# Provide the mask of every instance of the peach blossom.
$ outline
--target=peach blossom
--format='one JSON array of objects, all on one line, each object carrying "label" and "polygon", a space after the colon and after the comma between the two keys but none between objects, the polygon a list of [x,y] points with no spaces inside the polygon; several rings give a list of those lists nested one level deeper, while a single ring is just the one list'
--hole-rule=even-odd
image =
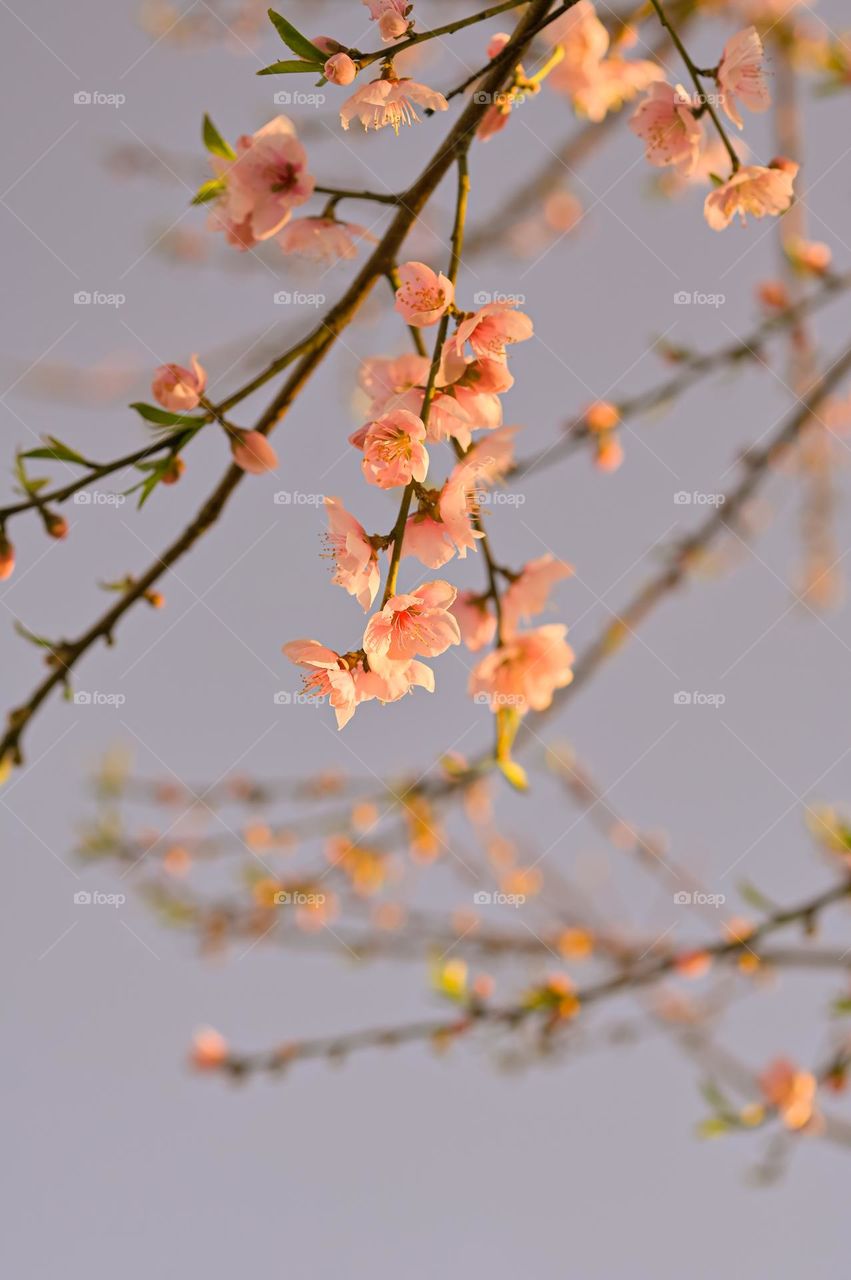
[{"label": "peach blossom", "polygon": [[197,355],[193,354],[191,358],[191,370],[176,364],[161,365],[156,371],[152,384],[152,395],[161,406],[171,412],[186,413],[196,408],[206,389],[208,375],[199,362]]},{"label": "peach blossom", "polygon": [[568,630],[564,625],[551,624],[526,632],[518,632],[505,644],[485,656],[471,673],[468,690],[472,696],[485,695],[493,712],[504,706],[513,706],[522,714],[529,710],[542,711],[550,705],[554,691],[569,684],[573,677],[571,666],[574,655],[564,638]]},{"label": "peach blossom", "polygon": [[378,22],[380,36],[385,43],[399,38],[405,35],[409,27],[408,15],[412,8],[412,4],[407,0],[362,0],[369,10],[371,19]]},{"label": "peach blossom", "polygon": [[705,218],[711,228],[717,231],[726,228],[738,212],[744,226],[747,214],[757,218],[784,213],[791,203],[794,195],[793,181],[799,167],[793,162],[783,161],[771,167],[753,165],[743,166],[729,179],[706,197],[704,208]]},{"label": "peach blossom", "polygon": [[493,34],[490,39],[486,49],[486,57],[491,60],[501,53],[510,40],[510,34],[503,32]]},{"label": "peach blossom", "polygon": [[451,386],[457,391],[459,386],[477,393],[500,394],[510,389],[515,382],[506,364],[498,359],[465,357],[456,350],[454,340],[450,338],[444,345],[436,381],[438,386]]},{"label": "peach blossom", "polygon": [[593,122],[601,122],[610,110],[615,110],[664,74],[658,64],[642,60],[628,61],[619,57],[605,58],[609,45],[609,35],[589,0],[581,0],[564,15],[545,30],[544,37],[551,45],[561,45],[564,50],[564,58],[550,73],[547,83],[552,89],[569,97],[577,112]]},{"label": "peach blossom", "polygon": [[359,701],[369,701],[375,699],[384,703],[395,702],[418,686],[433,693],[435,685],[433,671],[425,664],[415,659],[398,662],[372,655],[369,660],[369,670],[359,669],[356,673],[356,688]]},{"label": "peach blossom", "polygon": [[384,607],[370,619],[364,634],[363,645],[371,668],[374,658],[405,662],[419,655],[430,657],[438,656],[452,645],[460,643],[460,633],[457,621],[448,611],[456,596],[456,589],[446,581],[436,580],[416,589],[413,593],[393,595]]},{"label": "peach blossom", "polygon": [[359,384],[370,398],[369,414],[373,419],[395,407],[408,407],[400,402],[413,387],[424,388],[430,365],[430,357],[413,354],[407,354],[394,358],[373,357],[363,362],[359,374]]},{"label": "peach blossom", "polygon": [[399,267],[400,286],[396,293],[395,310],[400,313],[408,325],[416,327],[427,327],[436,324],[454,300],[454,288],[450,280],[442,273],[438,274],[424,263],[410,260]]},{"label": "peach blossom", "polygon": [[622,464],[624,459],[624,452],[621,444],[614,433],[602,433],[596,437],[595,444],[594,464],[600,471],[609,472],[617,470]]},{"label": "peach blossom", "polygon": [[551,72],[548,80],[555,89],[562,89],[567,78],[566,73],[595,67],[605,56],[609,47],[609,36],[607,30],[596,14],[594,4],[589,0],[581,0],[546,28],[543,37],[552,46],[560,45],[564,51],[564,58]]},{"label": "peach blossom", "polygon": [[428,468],[428,454],[425,447],[426,431],[421,419],[407,410],[395,409],[368,424],[364,430],[351,438],[354,444],[362,436],[363,459],[362,468],[367,481],[383,489],[406,485],[413,479],[421,483],[425,480]]},{"label": "peach blossom", "polygon": [[767,1102],[778,1110],[786,1127],[793,1130],[803,1129],[813,1119],[817,1082],[813,1074],[799,1069],[787,1059],[776,1059],[759,1076],[760,1089]]},{"label": "peach blossom", "polygon": [[616,405],[604,400],[594,402],[586,408],[583,415],[586,428],[592,432],[607,431],[617,426],[620,421],[620,413]]},{"label": "peach blossom", "polygon": [[335,563],[335,574],[332,580],[356,598],[365,612],[372,605],[380,584],[380,574],[376,550],[372,545],[363,527],[344,507],[338,498],[325,497],[329,523],[327,541]]},{"label": "peach blossom", "polygon": [[487,602],[483,601],[472,591],[460,593],[450,609],[459,624],[462,641],[469,650],[475,652],[490,644],[496,632],[496,618]]},{"label": "peach blossom", "polygon": [[722,95],[722,107],[729,118],[741,129],[743,122],[737,99],[750,111],[760,113],[766,111],[770,105],[771,100],[763,69],[763,43],[755,27],[750,26],[732,37],[725,45],[718,69],[717,83]]},{"label": "peach blossom", "polygon": [[278,116],[254,134],[241,137],[236,145],[236,160],[230,161],[213,155],[211,161],[215,172],[225,185],[223,193],[211,208],[210,223],[213,228],[224,230],[230,242],[243,249],[277,234],[291,217],[293,208],[304,203],[313,193],[315,179],[306,172],[306,153],[297,138],[293,124],[284,116]]},{"label": "peach blossom", "polygon": [[548,553],[527,563],[520,574],[510,584],[503,596],[502,605],[504,630],[506,635],[511,635],[520,621],[530,621],[534,615],[541,612],[546,606],[551,589],[557,582],[573,575],[573,567]]},{"label": "peach blossom", "polygon": [[207,1027],[198,1030],[194,1035],[190,1057],[190,1062],[198,1070],[213,1070],[219,1068],[227,1062],[229,1054],[229,1047],[223,1036],[213,1028]]},{"label": "peach blossom", "polygon": [[828,272],[832,259],[832,252],[829,246],[822,242],[809,241],[799,236],[793,236],[784,245],[785,252],[791,264],[800,272],[817,276],[823,276]]},{"label": "peach blossom", "polygon": [[341,108],[340,115],[343,128],[348,129],[352,118],[359,118],[365,130],[376,130],[389,125],[398,134],[401,125],[411,125],[419,120],[416,110],[417,106],[431,110],[446,110],[449,104],[442,94],[410,79],[396,80],[381,79],[368,83],[354,93]]},{"label": "peach blossom", "polygon": [[258,475],[276,469],[278,464],[278,459],[275,451],[264,435],[256,431],[240,431],[234,433],[231,440],[231,450],[234,463],[247,473]]},{"label": "peach blossom", "polygon": [[352,259],[356,256],[358,239],[375,243],[377,238],[362,225],[325,217],[305,217],[291,222],[277,237],[278,243],[285,254],[295,254],[315,262],[332,262],[342,259]]},{"label": "peach blossom", "polygon": [[420,512],[410,516],[406,524],[402,556],[413,556],[429,568],[439,569],[455,555],[455,547],[443,522],[427,512]]},{"label": "peach blossom", "polygon": [[664,79],[664,73],[657,63],[645,60],[629,60],[613,57],[602,61],[594,71],[577,78],[572,95],[574,107],[578,114],[595,123],[601,122],[609,112],[618,110],[627,102],[656,81]]},{"label": "peach blossom", "polygon": [[307,669],[308,673],[304,680],[304,692],[320,697],[328,697],[330,704],[335,711],[338,728],[342,729],[354,714],[358,701],[355,679],[351,665],[339,654],[314,639],[302,639],[289,642],[283,646],[283,652],[294,663]]},{"label": "peach blossom", "polygon": [[475,355],[480,358],[503,361],[506,357],[506,345],[530,339],[533,333],[533,324],[528,316],[516,309],[512,300],[487,304],[461,322],[451,340],[453,352],[462,356],[464,345],[467,341]]},{"label": "peach blossom", "polygon": [[663,80],[650,85],[647,95],[630,118],[630,128],[645,144],[645,157],[649,163],[657,167],[672,166],[687,174],[693,171],[697,161],[703,132],[700,121],[695,118],[692,99],[680,84],[673,87]]},{"label": "peach blossom", "polygon": [[341,86],[345,86],[353,82],[357,75],[358,69],[355,63],[349,55],[344,52],[337,52],[332,55],[324,65],[323,74],[328,81]]}]

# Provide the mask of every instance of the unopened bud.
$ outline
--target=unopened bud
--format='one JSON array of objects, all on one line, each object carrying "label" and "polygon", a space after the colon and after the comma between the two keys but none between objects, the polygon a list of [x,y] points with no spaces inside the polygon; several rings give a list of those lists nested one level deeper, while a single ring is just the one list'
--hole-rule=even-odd
[{"label": "unopened bud", "polygon": [[144,598],[151,607],[157,609],[163,608],[165,604],[165,598],[163,594],[157,591],[149,590],[144,593]]},{"label": "unopened bud", "polygon": [[15,551],[13,545],[7,538],[4,532],[0,531],[0,581],[6,581],[12,574],[15,567]]},{"label": "unopened bud", "polygon": [[45,529],[48,535],[53,538],[59,540],[64,539],[68,533],[68,524],[64,517],[56,513],[45,510],[42,514]]},{"label": "unopened bud", "polygon": [[185,462],[178,456],[174,456],[169,461],[167,466],[163,472],[161,478],[161,483],[168,485],[173,485],[181,478],[185,471]]},{"label": "unopened bud", "polygon": [[602,400],[593,403],[585,410],[585,422],[588,430],[595,432],[608,431],[617,426],[620,421],[620,414],[616,406],[610,402]]}]

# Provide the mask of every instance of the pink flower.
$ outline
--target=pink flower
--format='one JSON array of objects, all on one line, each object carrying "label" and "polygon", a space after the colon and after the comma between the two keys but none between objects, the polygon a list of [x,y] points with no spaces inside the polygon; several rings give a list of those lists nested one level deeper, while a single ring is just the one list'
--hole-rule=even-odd
[{"label": "pink flower", "polygon": [[442,94],[410,79],[393,80],[379,79],[365,85],[354,93],[341,108],[340,117],[344,129],[348,129],[352,118],[358,118],[366,130],[391,126],[397,134],[401,125],[410,125],[419,120],[415,107],[442,111],[448,109],[448,102]]},{"label": "pink flower", "polygon": [[211,1070],[219,1068],[226,1063],[229,1055],[229,1047],[223,1036],[213,1028],[206,1027],[198,1030],[193,1038],[190,1062],[197,1070]]},{"label": "pink flower", "polygon": [[477,357],[501,361],[505,361],[507,345],[526,340],[534,334],[532,320],[513,306],[513,299],[502,302],[489,303],[461,322],[451,340],[455,354],[462,355],[464,344],[469,341],[472,350]]},{"label": "pink flower", "polygon": [[283,652],[297,665],[306,668],[309,674],[304,677],[304,691],[318,697],[328,696],[330,705],[335,709],[338,728],[342,729],[354,713],[358,700],[354,675],[350,663],[339,654],[315,640],[304,639],[289,642],[283,646]]},{"label": "pink flower", "polygon": [[419,512],[409,517],[406,526],[402,553],[403,557],[412,555],[423,564],[432,569],[439,569],[455,555],[455,548],[442,521],[427,512]]},{"label": "pink flower", "polygon": [[663,79],[663,73],[658,64],[642,60],[628,61],[619,57],[606,58],[609,46],[609,34],[598,17],[590,0],[580,0],[569,11],[545,30],[544,37],[551,45],[561,45],[564,50],[564,58],[550,73],[547,82],[550,87],[570,98],[577,112],[594,122],[601,122],[608,112],[618,108],[655,80]]},{"label": "pink flower", "polygon": [[559,89],[563,87],[567,71],[587,70],[595,67],[605,56],[609,47],[609,36],[605,27],[598,17],[591,0],[580,0],[572,8],[545,29],[543,38],[552,46],[561,45],[564,51],[563,60],[550,72],[549,83]]},{"label": "pink flower", "polygon": [[430,365],[429,357],[410,354],[394,358],[373,357],[364,361],[359,374],[359,384],[371,399],[369,413],[374,419],[394,407],[407,407],[400,402],[412,388],[425,386]]},{"label": "pink flower", "polygon": [[364,633],[363,644],[370,667],[374,658],[397,662],[410,660],[418,655],[433,657],[443,653],[452,645],[460,643],[460,632],[457,621],[448,611],[456,596],[456,589],[446,581],[436,580],[424,585],[411,594],[401,594],[391,597],[383,608],[371,618]]},{"label": "pink flower", "polygon": [[405,409],[396,409],[378,418],[352,437],[351,441],[364,449],[362,468],[367,481],[383,489],[406,485],[413,479],[424,482],[428,468],[428,454],[424,444],[426,436],[425,428],[420,418]]},{"label": "pink flower", "polygon": [[744,123],[736,99],[740,99],[743,105],[751,111],[758,113],[766,111],[770,105],[770,95],[763,71],[763,43],[755,27],[750,26],[732,37],[725,45],[718,69],[717,82],[722,94],[722,106],[728,117],[741,129]]},{"label": "pink flower", "polygon": [[467,591],[459,595],[452,606],[451,611],[459,624],[462,640],[468,649],[475,652],[490,644],[496,632],[496,618],[486,602],[481,600],[473,591]]},{"label": "pink flower", "polygon": [[609,112],[617,110],[654,82],[664,78],[664,73],[657,63],[641,59],[631,60],[614,57],[603,60],[592,72],[577,77],[572,93],[573,105],[578,114],[595,123],[601,122]]},{"label": "pink flower", "polygon": [[334,583],[340,585],[351,595],[357,598],[358,602],[365,611],[372,605],[380,584],[380,572],[377,559],[377,553],[360,523],[345,509],[339,499],[325,497],[325,504],[328,510],[329,525],[327,539],[335,564]]},{"label": "pink flower", "polygon": [[730,179],[707,195],[704,205],[704,215],[710,227],[715,230],[725,229],[738,212],[744,226],[747,213],[757,218],[785,213],[793,198],[793,181],[798,169],[798,165],[787,161],[784,168],[753,165],[743,166]]},{"label": "pink flower", "polygon": [[550,705],[554,691],[569,684],[573,677],[571,665],[574,655],[564,638],[568,630],[564,625],[551,624],[529,631],[516,633],[507,643],[485,656],[471,673],[469,691],[472,696],[484,694],[489,698],[491,710],[495,711],[504,706],[514,706],[522,715],[529,709],[543,711]]},{"label": "pink flower", "polygon": [[233,434],[231,441],[231,450],[234,463],[247,473],[258,475],[276,469],[278,464],[278,459],[275,451],[264,435],[256,431],[240,431]]},{"label": "pink flower", "polygon": [[503,621],[505,633],[511,635],[521,620],[527,622],[545,608],[552,587],[559,581],[572,575],[573,567],[555,558],[550,554],[546,554],[526,564],[519,576],[513,580],[504,594],[502,602]]},{"label": "pink flower", "polygon": [[191,370],[176,364],[161,365],[156,371],[152,384],[152,395],[161,406],[171,412],[186,413],[196,408],[205,392],[207,383],[207,374],[199,362],[196,354],[191,357]]},{"label": "pink flower", "polygon": [[693,171],[697,161],[703,132],[700,121],[695,118],[692,99],[680,85],[673,87],[662,80],[651,85],[646,98],[639,105],[630,120],[630,129],[645,142],[645,157],[650,164],[659,167],[672,165],[687,174]]},{"label": "pink flower", "polygon": [[416,327],[427,327],[436,323],[452,303],[454,298],[454,287],[446,275],[436,273],[429,267],[421,262],[411,261],[403,264],[399,269],[400,286],[396,293],[395,309],[401,314],[408,325]]},{"label": "pink flower", "polygon": [[510,40],[510,34],[502,32],[493,34],[487,46],[486,53],[487,58],[492,60],[503,50]]},{"label": "pink flower", "polygon": [[358,68],[350,56],[344,52],[337,52],[330,57],[324,66],[323,71],[326,80],[337,85],[345,86],[353,82],[357,75]]},{"label": "pink flower", "polygon": [[434,691],[434,674],[427,665],[415,659],[405,662],[396,662],[373,655],[370,661],[370,667],[367,672],[359,668],[356,673],[356,688],[359,701],[379,700],[383,703],[392,703],[409,693],[415,687],[421,687],[430,692]]},{"label": "pink flower", "polygon": [[413,5],[406,0],[362,0],[369,10],[371,19],[378,22],[380,35],[383,41],[388,42],[399,38],[405,35],[409,27],[408,17]]},{"label": "pink flower", "polygon": [[306,172],[306,153],[296,137],[294,126],[286,117],[278,116],[253,135],[240,137],[236,147],[237,157],[233,162],[213,156],[213,168],[225,184],[225,190],[211,209],[210,220],[213,227],[225,231],[231,243],[243,249],[276,235],[291,217],[293,208],[304,203],[312,194],[316,179]]},{"label": "pink flower", "polygon": [[295,254],[315,262],[331,262],[343,259],[351,259],[356,256],[357,248],[356,241],[362,239],[374,243],[377,238],[361,225],[324,217],[306,217],[292,221],[278,236],[278,243],[285,254]]}]

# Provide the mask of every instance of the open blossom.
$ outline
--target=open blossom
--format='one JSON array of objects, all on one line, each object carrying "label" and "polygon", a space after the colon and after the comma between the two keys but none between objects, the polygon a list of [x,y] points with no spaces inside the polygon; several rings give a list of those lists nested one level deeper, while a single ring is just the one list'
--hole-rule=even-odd
[{"label": "open blossom", "polygon": [[376,241],[376,237],[361,225],[326,217],[306,217],[292,221],[278,236],[278,243],[284,253],[297,255],[315,262],[331,262],[343,259],[352,259],[357,255],[357,240]]},{"label": "open blossom", "polygon": [[475,652],[490,644],[496,632],[496,619],[487,602],[482,600],[472,590],[459,594],[452,606],[451,611],[458,622],[463,642],[469,650]]},{"label": "open blossom", "polygon": [[373,357],[364,361],[359,372],[359,384],[370,398],[369,415],[375,418],[395,407],[408,407],[400,401],[412,388],[425,386],[430,366],[430,358],[412,353],[392,358]]},{"label": "open blossom", "polygon": [[384,703],[396,702],[416,687],[424,688],[427,692],[434,692],[434,675],[430,667],[415,659],[398,662],[372,655],[369,670],[357,669],[355,676],[356,690],[359,703],[375,699]]},{"label": "open blossom", "polygon": [[345,86],[353,82],[357,75],[357,66],[350,56],[344,52],[340,51],[332,55],[324,65],[323,73],[327,81],[338,85]]},{"label": "open blossom", "polygon": [[425,447],[426,431],[421,419],[405,409],[395,409],[371,422],[350,437],[350,442],[363,450],[364,456],[362,464],[363,473],[368,482],[385,489],[408,484],[413,478],[421,483],[425,480],[428,468],[428,454]]},{"label": "open blossom", "polygon": [[489,303],[461,322],[451,340],[451,350],[462,356],[464,345],[468,341],[472,350],[477,357],[501,361],[505,361],[507,345],[529,339],[533,333],[533,324],[529,317],[515,308],[513,300]]},{"label": "open blossom", "polygon": [[387,42],[400,38],[406,34],[409,24],[408,17],[413,6],[408,0],[362,0],[369,10],[371,19],[378,22],[379,32],[383,41]]},{"label": "open blossom", "polygon": [[438,274],[422,262],[411,261],[403,264],[399,269],[400,286],[396,293],[395,309],[401,314],[407,324],[416,327],[427,327],[436,323],[452,303],[454,298],[454,288],[450,280],[442,273]]},{"label": "open blossom", "polygon": [[577,113],[594,122],[601,122],[609,111],[617,109],[654,81],[663,79],[663,72],[657,63],[645,60],[628,60],[615,56],[607,58],[609,34],[597,16],[591,0],[581,0],[545,30],[544,37],[551,45],[561,45],[565,53],[561,61],[550,73],[547,83],[552,89],[569,97]]},{"label": "open blossom", "polygon": [[290,218],[294,208],[304,203],[313,193],[315,180],[306,170],[307,158],[303,147],[297,139],[293,123],[283,116],[278,116],[254,134],[240,137],[234,162],[214,155],[211,160],[215,172],[224,184],[224,189],[211,208],[210,225],[215,229],[224,230],[230,242],[242,249],[251,248],[255,243],[276,235]]},{"label": "open blossom", "polygon": [[695,118],[692,99],[681,85],[673,87],[663,80],[650,85],[647,96],[639,105],[630,120],[630,128],[645,144],[645,157],[650,164],[660,167],[675,166],[685,173],[691,173],[697,162],[703,130],[700,121]]},{"label": "open blossom", "polygon": [[305,692],[316,697],[328,697],[330,704],[335,711],[338,728],[342,729],[354,713],[358,700],[355,679],[350,662],[331,649],[312,639],[302,639],[289,642],[283,646],[283,652],[291,661],[307,670],[304,682]]},{"label": "open blossom", "polygon": [[413,556],[429,568],[439,569],[455,555],[456,549],[443,522],[425,510],[410,516],[406,523],[402,556]]},{"label": "open blossom", "polygon": [[442,111],[448,109],[448,102],[442,94],[408,78],[396,80],[381,79],[368,83],[354,93],[341,108],[340,116],[343,128],[348,129],[352,118],[359,118],[365,130],[376,129],[390,125],[398,135],[400,126],[413,124],[419,120],[415,107]]},{"label": "open blossom", "polygon": [[470,695],[485,694],[489,698],[491,710],[496,711],[502,706],[514,706],[522,715],[530,709],[540,711],[550,706],[554,691],[569,684],[573,677],[571,666],[574,654],[564,639],[568,629],[563,624],[550,624],[530,631],[518,632],[503,645],[486,655],[474,669],[470,677],[469,688]]},{"label": "open blossom", "polygon": [[436,580],[420,587],[412,593],[395,595],[389,599],[384,607],[370,619],[364,634],[363,644],[370,666],[374,657],[400,661],[406,661],[417,656],[434,657],[446,651],[451,645],[460,643],[460,632],[457,621],[448,611],[456,596],[456,589],[446,581]]},{"label": "open blossom", "polygon": [[793,198],[793,180],[799,166],[793,162],[783,160],[783,167],[743,166],[733,176],[707,196],[704,205],[704,215],[710,227],[716,231],[726,228],[738,212],[744,226],[747,213],[757,218],[785,213]]},{"label": "open blossom", "polygon": [[770,105],[770,95],[763,71],[763,43],[755,27],[750,26],[732,37],[725,45],[718,69],[717,82],[722,95],[722,105],[726,114],[740,129],[744,126],[737,99],[749,110],[758,113],[766,111]]},{"label": "open blossom", "polygon": [[276,452],[264,435],[256,431],[239,431],[233,433],[231,441],[231,450],[234,463],[246,473],[260,475],[277,468],[278,460]]},{"label": "open blossom", "polygon": [[206,389],[208,375],[199,362],[196,354],[191,356],[191,370],[176,364],[169,364],[161,366],[156,370],[152,385],[153,396],[160,405],[171,412],[184,413],[196,409]]},{"label": "open blossom", "polygon": [[362,608],[366,610],[372,605],[380,584],[380,572],[377,559],[377,553],[360,523],[345,509],[339,499],[325,497],[329,523],[327,540],[335,562],[335,573],[333,581],[357,599]]},{"label": "open blossom", "polygon": [[528,621],[546,607],[551,589],[559,581],[572,575],[573,571],[571,566],[548,553],[526,564],[521,573],[510,584],[503,596],[502,606],[504,629],[507,635],[512,634],[520,621]]},{"label": "open blossom", "polygon": [[817,1082],[812,1073],[800,1070],[792,1063],[784,1059],[778,1059],[771,1063],[759,1076],[760,1089],[767,1102],[777,1108],[785,1125],[792,1130],[800,1129],[809,1124],[814,1115]]}]

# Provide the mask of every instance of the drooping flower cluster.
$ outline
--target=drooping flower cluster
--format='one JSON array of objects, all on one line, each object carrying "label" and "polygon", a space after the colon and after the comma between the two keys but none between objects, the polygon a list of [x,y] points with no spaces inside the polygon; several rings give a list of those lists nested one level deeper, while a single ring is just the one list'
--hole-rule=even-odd
[{"label": "drooping flower cluster", "polygon": [[545,29],[544,37],[551,45],[563,47],[564,55],[547,79],[552,88],[568,97],[579,114],[594,122],[601,122],[610,111],[616,110],[653,82],[664,77],[657,63],[639,59],[626,59],[617,52],[609,55],[610,37],[606,28],[597,16],[594,4],[589,0],[581,0]]},{"label": "drooping flower cluster", "polygon": [[[455,329],[436,350],[435,361],[418,354],[365,360],[359,382],[368,399],[368,419],[349,439],[360,453],[363,480],[380,490],[401,492],[399,515],[389,534],[370,534],[337,498],[325,498],[328,521],[327,546],[334,564],[333,581],[355,598],[366,613],[373,609],[357,648],[337,651],[313,639],[290,641],[283,651],[305,671],[305,691],[328,699],[342,728],[362,701],[394,702],[416,687],[434,691],[434,672],[424,662],[463,642],[474,652],[497,640],[497,649],[483,657],[470,676],[469,693],[497,713],[509,704],[518,714],[547,706],[555,690],[569,683],[572,656],[561,624],[522,629],[546,604],[552,586],[572,571],[548,554],[517,572],[501,570],[505,583],[503,593],[463,594],[441,577],[404,591],[396,586],[401,562],[411,556],[432,571],[475,550],[483,537],[482,508],[492,490],[512,467],[515,428],[503,426],[500,396],[514,384],[507,362],[508,347],[532,337],[533,323],[510,298],[489,302],[472,312],[458,311],[452,281],[420,261],[401,265],[395,308],[409,326],[424,330],[454,317]],[[443,484],[430,488],[433,445],[450,442],[456,459]],[[382,578],[381,555],[389,557],[383,595],[376,609]]]}]

